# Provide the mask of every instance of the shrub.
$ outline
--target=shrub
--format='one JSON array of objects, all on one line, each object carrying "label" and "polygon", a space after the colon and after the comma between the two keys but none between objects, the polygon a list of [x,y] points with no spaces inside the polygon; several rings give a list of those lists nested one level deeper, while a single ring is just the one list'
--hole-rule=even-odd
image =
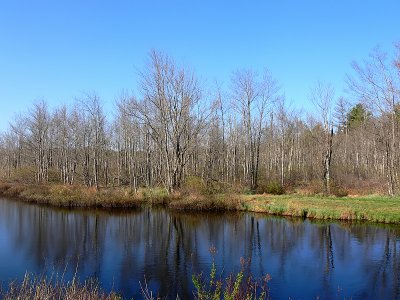
[{"label": "shrub", "polygon": [[181,188],[181,193],[184,195],[205,195],[209,193],[209,192],[205,183],[200,177],[196,176],[189,176],[184,183]]},{"label": "shrub", "polygon": [[61,181],[59,170],[58,172],[56,169],[52,168],[48,170],[48,182],[53,183],[60,183]]},{"label": "shrub", "polygon": [[231,189],[230,185],[227,184],[219,181],[214,180],[210,180],[210,181],[206,183],[206,190],[207,194],[220,194],[228,192],[226,191],[231,191]]},{"label": "shrub", "polygon": [[138,199],[142,198],[143,200],[150,201],[151,204],[165,205],[168,204],[169,200],[175,196],[169,194],[167,189],[163,188],[140,188],[138,192],[139,193],[134,193],[133,194],[131,190],[131,196],[133,197],[137,197]]},{"label": "shrub", "polygon": [[0,182],[0,194],[5,194],[11,187],[12,186],[8,183]]},{"label": "shrub", "polygon": [[34,168],[30,167],[25,167],[18,169],[14,170],[12,175],[10,179],[12,180],[10,181],[21,183],[34,183],[35,181],[35,172]]},{"label": "shrub", "polygon": [[347,188],[342,184],[336,181],[332,181],[331,183],[330,192],[331,194],[336,196],[339,197],[344,197],[348,196],[349,193]]},{"label": "shrub", "polygon": [[202,274],[192,275],[192,281],[196,290],[194,294],[196,300],[213,300],[222,299],[226,300],[247,299],[269,299],[269,292],[267,285],[270,279],[271,279],[269,275],[264,276],[259,279],[255,279],[247,269],[249,261],[242,258],[240,260],[242,267],[238,273],[235,274],[231,273],[226,279],[217,278],[217,271],[214,259],[215,248],[211,246],[210,251],[213,255],[213,259],[209,278],[206,279]]},{"label": "shrub", "polygon": [[339,197],[344,197],[348,196],[349,193],[347,189],[342,187],[335,187],[331,188],[331,193],[336,196]]},{"label": "shrub", "polygon": [[265,192],[269,194],[277,195],[281,195],[285,193],[284,187],[277,181],[269,181],[266,186],[265,188]]},{"label": "shrub", "polygon": [[255,192],[258,194],[268,193],[269,194],[277,195],[281,195],[285,193],[285,190],[283,186],[278,181],[274,180],[272,180],[265,182],[261,182],[258,186]]},{"label": "shrub", "polygon": [[242,194],[244,193],[249,189],[241,183],[240,182],[236,182],[229,186],[228,192],[230,193],[237,194]]}]

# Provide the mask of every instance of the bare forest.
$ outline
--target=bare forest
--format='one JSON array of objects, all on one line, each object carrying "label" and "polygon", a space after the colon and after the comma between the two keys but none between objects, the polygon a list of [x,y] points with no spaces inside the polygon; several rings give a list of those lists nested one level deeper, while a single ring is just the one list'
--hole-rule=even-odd
[{"label": "bare forest", "polygon": [[212,191],[219,192],[229,189],[238,189],[261,192],[274,185],[289,190],[299,187],[313,189],[317,192],[331,194],[340,190],[395,195],[400,193],[400,44],[389,54],[374,49],[366,59],[352,63],[353,71],[346,78],[347,91],[342,95],[326,82],[311,83],[309,102],[315,107],[312,114],[293,108],[284,97],[284,87],[267,71],[260,73],[246,69],[239,69],[231,74],[231,80],[222,87],[207,88],[191,69],[178,64],[171,57],[156,51],[150,53],[146,67],[141,71],[137,96],[124,91],[116,101],[114,112],[108,116],[104,111],[102,101],[94,91],[81,96],[71,107],[62,105],[50,110],[45,101],[37,101],[25,112],[15,117],[6,132],[0,133],[0,176],[5,180],[42,183],[57,182],[70,185],[77,184],[95,188],[106,187],[129,186],[134,190],[144,187],[165,187],[170,192],[178,191],[189,180],[199,180]]}]

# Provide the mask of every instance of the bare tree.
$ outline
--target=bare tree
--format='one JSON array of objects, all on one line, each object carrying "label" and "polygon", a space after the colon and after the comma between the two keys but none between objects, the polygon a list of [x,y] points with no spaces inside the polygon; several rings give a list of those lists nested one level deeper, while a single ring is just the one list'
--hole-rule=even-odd
[{"label": "bare tree", "polygon": [[[85,181],[88,186],[94,185],[99,190],[99,183],[101,163],[101,158],[104,153],[106,147],[105,124],[105,116],[98,96],[94,93],[90,94],[87,94],[85,98],[80,101],[85,115],[84,146],[85,151],[84,172]],[[107,180],[104,181],[107,185]]]},{"label": "bare tree", "polygon": [[14,126],[13,130],[23,138],[32,155],[31,159],[33,159],[35,167],[35,176],[36,182],[41,183],[48,181],[48,157],[49,151],[48,147],[49,137],[48,135],[50,122],[50,117],[47,106],[46,101],[40,101],[34,104],[33,109],[30,110],[26,118],[23,119],[19,124],[24,126]]},{"label": "bare tree", "polygon": [[393,195],[397,189],[396,159],[396,147],[398,143],[396,140],[396,134],[398,131],[398,121],[396,117],[396,108],[399,103],[398,89],[394,77],[393,70],[388,62],[387,54],[376,48],[370,55],[370,60],[361,65],[355,62],[352,65],[355,72],[355,76],[348,76],[347,81],[349,88],[354,92],[357,97],[368,104],[372,111],[376,112],[381,121],[376,123],[377,127],[377,131],[380,136],[380,140],[383,142],[386,154],[386,171],[388,194]]},{"label": "bare tree", "polygon": [[204,127],[207,116],[204,102],[201,102],[201,90],[195,75],[187,69],[178,67],[171,58],[161,53],[153,51],[150,55],[151,62],[148,70],[142,73],[141,87],[143,100],[132,98],[128,109],[125,110],[128,114],[136,118],[138,122],[149,129],[149,133],[162,155],[162,162],[165,179],[164,183],[170,192],[180,188],[182,181],[185,167],[189,159],[189,155],[195,146],[195,142]]},{"label": "bare tree", "polygon": [[254,191],[257,188],[259,167],[260,147],[267,110],[267,106],[271,101],[278,90],[276,81],[272,77],[266,70],[262,77],[259,81],[257,74],[250,70],[241,70],[235,72],[232,77],[232,90],[233,104],[240,116],[243,124],[245,141],[243,150],[245,159],[244,164],[244,173]]},{"label": "bare tree", "polygon": [[140,92],[136,98],[125,92],[119,99],[115,119],[108,120],[96,93],[87,94],[73,106],[60,106],[50,111],[44,101],[38,102],[11,123],[10,129],[0,135],[0,176],[38,182],[56,181],[65,184],[83,184],[99,188],[109,184],[128,185],[135,191],[141,186],[153,187],[163,185],[171,192],[179,189],[188,177],[196,176],[212,187],[229,187],[233,185],[260,191],[273,180],[285,186],[310,183],[323,178],[325,193],[331,193],[332,177],[338,184],[374,184],[377,190],[386,182],[388,195],[399,191],[400,148],[400,45],[393,59],[376,49],[363,64],[353,63],[355,74],[347,79],[355,97],[350,99],[353,104],[340,97],[333,112],[333,87],[320,81],[313,88],[310,99],[315,104],[317,114],[305,115],[288,107],[282,98],[277,102],[278,85],[268,72],[260,76],[252,70],[241,70],[233,73],[230,88],[216,87],[212,100],[208,98],[193,72],[177,64],[167,55],[154,51],[150,55],[149,65],[141,72]]},{"label": "bare tree", "polygon": [[[123,94],[117,104],[118,108],[118,112],[116,122],[116,132],[118,137],[117,144],[118,158],[117,162],[118,166],[118,180],[120,181],[122,177],[128,177],[130,187],[135,191],[137,191],[139,178],[138,164],[139,165],[138,159],[140,151],[139,147],[140,141],[140,137],[143,133],[136,119],[129,114],[130,96]],[[150,161],[150,157],[148,152],[150,149],[146,147],[147,160],[145,165],[146,167],[146,175],[147,185],[150,185],[151,178]]]},{"label": "bare tree", "polygon": [[330,194],[331,167],[333,135],[332,108],[334,95],[334,91],[331,85],[326,83],[321,82],[317,82],[313,88],[311,92],[311,100],[317,109],[321,117],[323,126],[324,136],[324,153],[325,151],[323,162],[324,170],[323,174],[325,191],[326,194]]}]

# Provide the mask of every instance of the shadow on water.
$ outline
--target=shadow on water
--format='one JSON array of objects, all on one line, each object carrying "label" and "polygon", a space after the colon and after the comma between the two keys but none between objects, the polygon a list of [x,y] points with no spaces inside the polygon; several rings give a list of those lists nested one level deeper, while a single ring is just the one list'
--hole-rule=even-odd
[{"label": "shadow on water", "polygon": [[351,298],[356,299],[400,299],[400,264],[398,254],[400,226],[381,226],[365,223],[320,222],[298,219],[287,219],[255,214],[178,213],[160,209],[150,209],[128,212],[119,211],[55,209],[0,199],[0,281],[5,283],[13,279],[22,279],[26,270],[41,273],[65,273],[66,278],[72,278],[77,266],[77,275],[83,279],[90,276],[98,278],[105,289],[113,289],[128,297],[141,298],[139,282],[146,278],[150,289],[162,296],[174,297],[178,293],[183,300],[193,298],[191,277],[193,273],[209,272],[212,258],[208,250],[213,245],[217,248],[216,261],[217,269],[223,276],[240,269],[240,257],[251,258],[249,269],[257,276],[271,274],[270,288],[272,299],[309,299],[319,297],[323,299]]}]

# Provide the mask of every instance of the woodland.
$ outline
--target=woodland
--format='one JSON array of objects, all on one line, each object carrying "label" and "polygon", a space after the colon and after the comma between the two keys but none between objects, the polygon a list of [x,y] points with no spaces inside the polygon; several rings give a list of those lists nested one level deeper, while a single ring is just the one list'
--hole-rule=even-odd
[{"label": "woodland", "polygon": [[26,111],[19,114],[10,122],[9,128],[0,134],[0,177],[4,180],[26,183],[60,183],[66,185],[80,185],[96,188],[126,186],[135,191],[142,187],[163,187],[171,193],[179,190],[192,182],[205,186],[210,193],[222,193],[227,190],[258,193],[302,189],[324,194],[399,194],[400,148],[400,43],[389,54],[375,48],[363,61],[352,63],[352,73],[345,76],[347,90],[340,96],[330,83],[319,81],[311,86],[309,100],[313,107],[312,113],[294,107],[285,100],[284,89],[268,70],[260,73],[250,69],[239,69],[231,74],[230,81],[224,86],[216,84],[210,89],[198,78],[193,70],[177,63],[170,56],[158,51],[150,51],[145,69],[141,70],[137,94],[124,92],[116,99],[113,113],[106,113],[101,98],[93,91],[78,98],[73,105],[61,105],[51,110],[45,100],[37,101]]}]

